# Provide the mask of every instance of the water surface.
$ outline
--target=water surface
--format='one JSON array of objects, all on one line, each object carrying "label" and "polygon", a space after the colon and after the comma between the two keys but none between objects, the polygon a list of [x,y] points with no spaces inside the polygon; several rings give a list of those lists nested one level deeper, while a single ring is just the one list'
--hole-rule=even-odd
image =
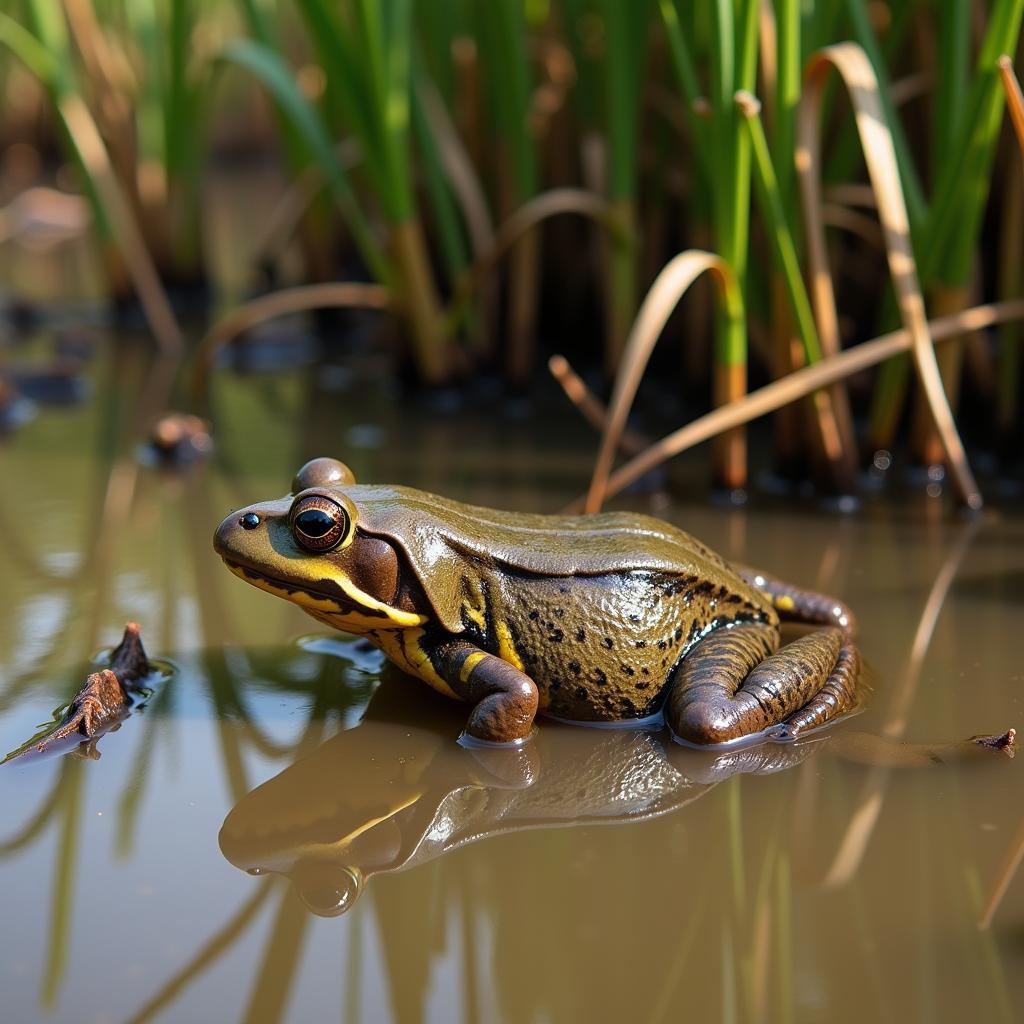
[{"label": "water surface", "polygon": [[[324,379],[310,369],[219,379],[214,394],[215,460],[179,476],[139,465],[138,434],[166,387],[131,350],[103,354],[91,375],[93,400],[74,409],[46,410],[0,446],[0,749],[13,750],[74,692],[129,618],[139,621],[150,653],[172,664],[174,674],[121,727],[75,755],[0,766],[1,1018],[6,1021],[560,1021],[1017,1019],[1024,999],[1024,877],[1012,877],[1012,858],[1024,842],[1020,764],[1006,759],[920,770],[888,770],[851,763],[830,750],[830,736],[792,748],[761,748],[724,761],[674,746],[660,733],[588,731],[548,722],[524,754],[491,756],[455,746],[466,712],[386,669],[379,656],[227,574],[210,548],[212,530],[228,509],[286,491],[293,471],[311,455],[332,454],[349,461],[360,479],[407,483],[477,503],[553,512],[583,488],[593,440],[571,420],[512,419],[477,409],[458,416],[411,411],[341,369]],[[742,510],[712,506],[701,494],[664,503],[633,497],[734,558],[841,596],[858,612],[872,690],[865,714],[841,727],[930,741],[1024,725],[1021,653],[1024,520],[1005,513],[972,524],[940,516],[936,505],[868,508],[858,519],[759,502]]]}]

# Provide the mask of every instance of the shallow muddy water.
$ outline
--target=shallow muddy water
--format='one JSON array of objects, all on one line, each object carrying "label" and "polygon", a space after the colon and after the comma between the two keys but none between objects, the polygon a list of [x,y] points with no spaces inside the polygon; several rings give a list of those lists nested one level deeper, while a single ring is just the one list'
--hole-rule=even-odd
[{"label": "shallow muddy water", "polygon": [[230,576],[209,547],[213,528],[228,509],[286,491],[293,471],[312,454],[338,455],[363,479],[407,483],[478,503],[554,511],[583,488],[592,439],[568,417],[552,432],[543,414],[532,422],[473,412],[457,417],[397,411],[395,401],[339,370],[318,379],[311,369],[221,379],[214,390],[215,458],[179,476],[143,467],[136,457],[137,432],[163,388],[129,352],[99,357],[86,405],[43,411],[0,446],[0,749],[13,750],[71,696],[129,618],[139,621],[149,651],[173,672],[125,722],[74,757],[19,759],[0,767],[0,1019],[7,1021],[342,1021],[1017,1020],[1024,1000],[1024,873],[1013,877],[1013,857],[1024,845],[1022,763],[1000,756],[921,769],[874,768],[842,757],[835,737],[862,730],[915,740],[952,739],[1024,725],[1020,643],[1024,606],[1024,519],[1004,513],[973,524],[881,504],[851,519],[776,505],[732,509],[680,497],[655,509],[731,557],[844,597],[858,613],[871,690],[865,713],[795,747],[763,747],[719,758],[675,746],[661,733],[587,730],[546,721],[523,753],[465,750],[455,744],[466,711],[387,669],[378,655]]}]

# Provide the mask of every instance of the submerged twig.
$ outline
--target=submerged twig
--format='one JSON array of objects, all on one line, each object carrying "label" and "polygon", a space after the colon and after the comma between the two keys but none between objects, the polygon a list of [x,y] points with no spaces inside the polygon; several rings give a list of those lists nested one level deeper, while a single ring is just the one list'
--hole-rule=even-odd
[{"label": "submerged twig", "polygon": [[[576,407],[587,422],[598,432],[605,430],[607,421],[607,410],[605,406],[570,365],[563,355],[553,355],[548,362],[549,370],[568,398]],[[618,437],[618,447],[625,455],[636,455],[645,450],[653,441],[648,437],[625,426]]]},{"label": "submerged twig", "polygon": [[143,647],[138,625],[131,622],[126,625],[122,640],[110,655],[110,668],[91,674],[67,707],[58,723],[8,755],[3,761],[8,761],[32,749],[42,752],[72,737],[92,738],[124,716],[133,703],[128,691],[143,689],[136,684],[151,674],[153,670]]}]

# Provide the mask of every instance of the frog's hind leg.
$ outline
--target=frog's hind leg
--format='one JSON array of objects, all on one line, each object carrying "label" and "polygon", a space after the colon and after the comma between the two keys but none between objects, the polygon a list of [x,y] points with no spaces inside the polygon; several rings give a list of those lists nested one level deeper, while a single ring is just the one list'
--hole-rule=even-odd
[{"label": "frog's hind leg", "polygon": [[680,739],[702,745],[726,742],[763,732],[774,738],[794,738],[798,733],[822,724],[855,706],[860,656],[841,628],[824,628],[801,638],[778,650],[778,631],[770,625],[751,623],[714,631],[692,649],[676,670],[665,707],[666,722]]},{"label": "frog's hind leg", "polygon": [[739,574],[748,584],[769,597],[781,620],[810,624],[836,627],[852,638],[856,632],[856,620],[854,614],[844,603],[828,595],[793,585],[755,569],[744,567],[737,567]]}]

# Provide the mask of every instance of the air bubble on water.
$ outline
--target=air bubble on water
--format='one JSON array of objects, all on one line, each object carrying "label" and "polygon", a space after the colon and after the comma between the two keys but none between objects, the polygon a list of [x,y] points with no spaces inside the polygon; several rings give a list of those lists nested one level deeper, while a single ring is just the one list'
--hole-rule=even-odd
[{"label": "air bubble on water", "polygon": [[891,467],[892,461],[892,454],[887,450],[881,449],[875,452],[872,462],[875,469],[880,472],[885,472]]}]

